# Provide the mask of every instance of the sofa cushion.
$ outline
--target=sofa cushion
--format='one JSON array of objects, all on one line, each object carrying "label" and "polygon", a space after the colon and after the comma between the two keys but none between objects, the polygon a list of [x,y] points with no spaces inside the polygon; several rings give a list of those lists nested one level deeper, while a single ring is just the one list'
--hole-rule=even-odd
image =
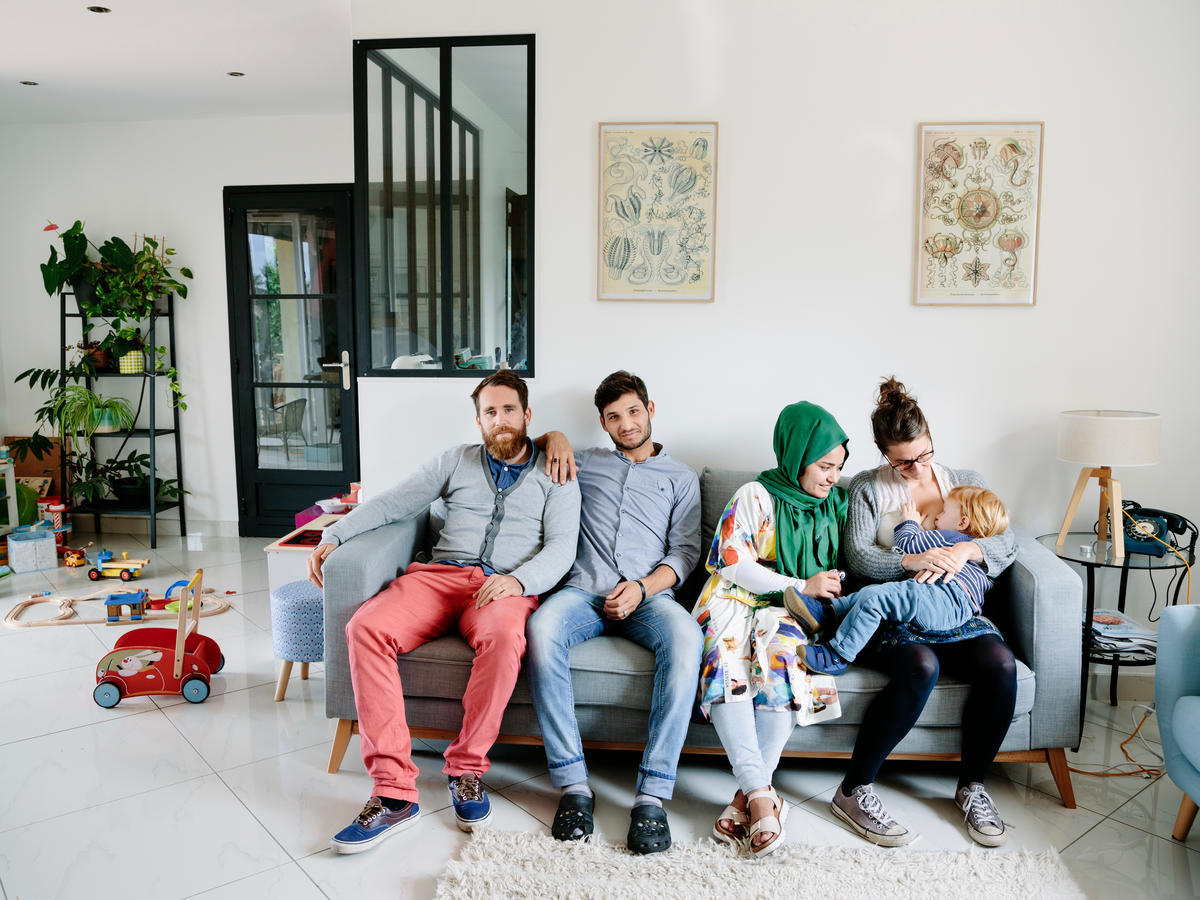
[{"label": "sofa cushion", "polygon": [[[572,647],[570,658],[576,707],[599,706],[649,713],[654,673],[652,653],[623,637],[603,636]],[[399,658],[398,667],[406,697],[428,697],[450,700],[462,699],[475,655],[459,636],[449,635],[430,642]],[[843,712],[840,724],[859,725],[871,701],[887,681],[884,673],[862,666],[853,666],[837,680]],[[939,681],[918,721],[925,727],[959,727],[970,685],[945,675]],[[1032,709],[1035,692],[1035,676],[1023,663],[1017,661],[1017,696],[1014,717],[1025,715]],[[532,703],[525,677],[521,674],[509,705]]]}]

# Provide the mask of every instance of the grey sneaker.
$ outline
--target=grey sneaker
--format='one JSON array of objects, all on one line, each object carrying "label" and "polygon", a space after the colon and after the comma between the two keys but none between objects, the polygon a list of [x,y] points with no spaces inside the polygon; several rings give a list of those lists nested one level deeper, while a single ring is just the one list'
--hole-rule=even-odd
[{"label": "grey sneaker", "polygon": [[971,783],[966,786],[959,788],[955,796],[955,801],[964,814],[967,831],[971,838],[981,845],[992,847],[1003,845],[1007,838],[1005,826],[992,800],[981,783]]},{"label": "grey sneaker", "polygon": [[866,840],[879,846],[894,847],[906,845],[915,839],[916,834],[898,824],[887,812],[871,784],[856,787],[849,797],[844,795],[840,784],[835,790],[831,803],[832,812]]}]

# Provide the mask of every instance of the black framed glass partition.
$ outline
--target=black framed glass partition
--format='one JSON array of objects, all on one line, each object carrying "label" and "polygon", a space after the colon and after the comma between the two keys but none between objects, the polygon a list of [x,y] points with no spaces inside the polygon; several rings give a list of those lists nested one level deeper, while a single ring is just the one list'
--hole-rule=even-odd
[{"label": "black framed glass partition", "polygon": [[533,114],[534,40],[532,35],[360,41],[355,43],[355,144],[359,285],[358,329],[360,375],[474,376],[505,366],[533,375],[533,253],[534,135]]}]

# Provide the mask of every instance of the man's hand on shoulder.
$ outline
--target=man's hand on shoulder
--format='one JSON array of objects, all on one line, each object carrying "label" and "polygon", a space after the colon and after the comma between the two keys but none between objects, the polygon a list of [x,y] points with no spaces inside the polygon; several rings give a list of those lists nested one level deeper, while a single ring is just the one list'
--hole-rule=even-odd
[{"label": "man's hand on shoulder", "polygon": [[484,583],[475,594],[476,608],[481,608],[493,600],[509,596],[524,596],[524,588],[519,580],[509,575],[493,574],[486,579]]},{"label": "man's hand on shoulder", "polygon": [[555,484],[565,484],[569,480],[575,480],[578,469],[573,449],[563,433],[556,431],[552,431],[544,435],[544,450],[547,458],[546,473]]},{"label": "man's hand on shoulder", "polygon": [[308,558],[307,564],[308,568],[308,580],[319,588],[323,588],[323,575],[322,568],[325,560],[339,545],[331,544],[319,544],[312,552]]}]

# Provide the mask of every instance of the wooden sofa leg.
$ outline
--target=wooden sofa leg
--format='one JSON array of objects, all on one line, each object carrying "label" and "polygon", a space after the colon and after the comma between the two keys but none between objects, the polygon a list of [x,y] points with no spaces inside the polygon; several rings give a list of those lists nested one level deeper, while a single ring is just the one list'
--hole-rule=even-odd
[{"label": "wooden sofa leg", "polygon": [[351,738],[356,729],[356,721],[348,719],[339,719],[336,730],[335,737],[330,756],[328,770],[331,775],[338,772]]},{"label": "wooden sofa leg", "polygon": [[293,663],[289,660],[283,660],[278,678],[274,701],[278,702],[284,700]]},{"label": "wooden sofa leg", "polygon": [[1064,748],[1048,748],[1046,752],[1047,761],[1065,807],[1069,809],[1076,809],[1076,804],[1070,774]]},{"label": "wooden sofa leg", "polygon": [[1186,840],[1197,814],[1199,808],[1197,802],[1185,794],[1182,801],[1172,835],[1175,840],[1182,841]]}]

